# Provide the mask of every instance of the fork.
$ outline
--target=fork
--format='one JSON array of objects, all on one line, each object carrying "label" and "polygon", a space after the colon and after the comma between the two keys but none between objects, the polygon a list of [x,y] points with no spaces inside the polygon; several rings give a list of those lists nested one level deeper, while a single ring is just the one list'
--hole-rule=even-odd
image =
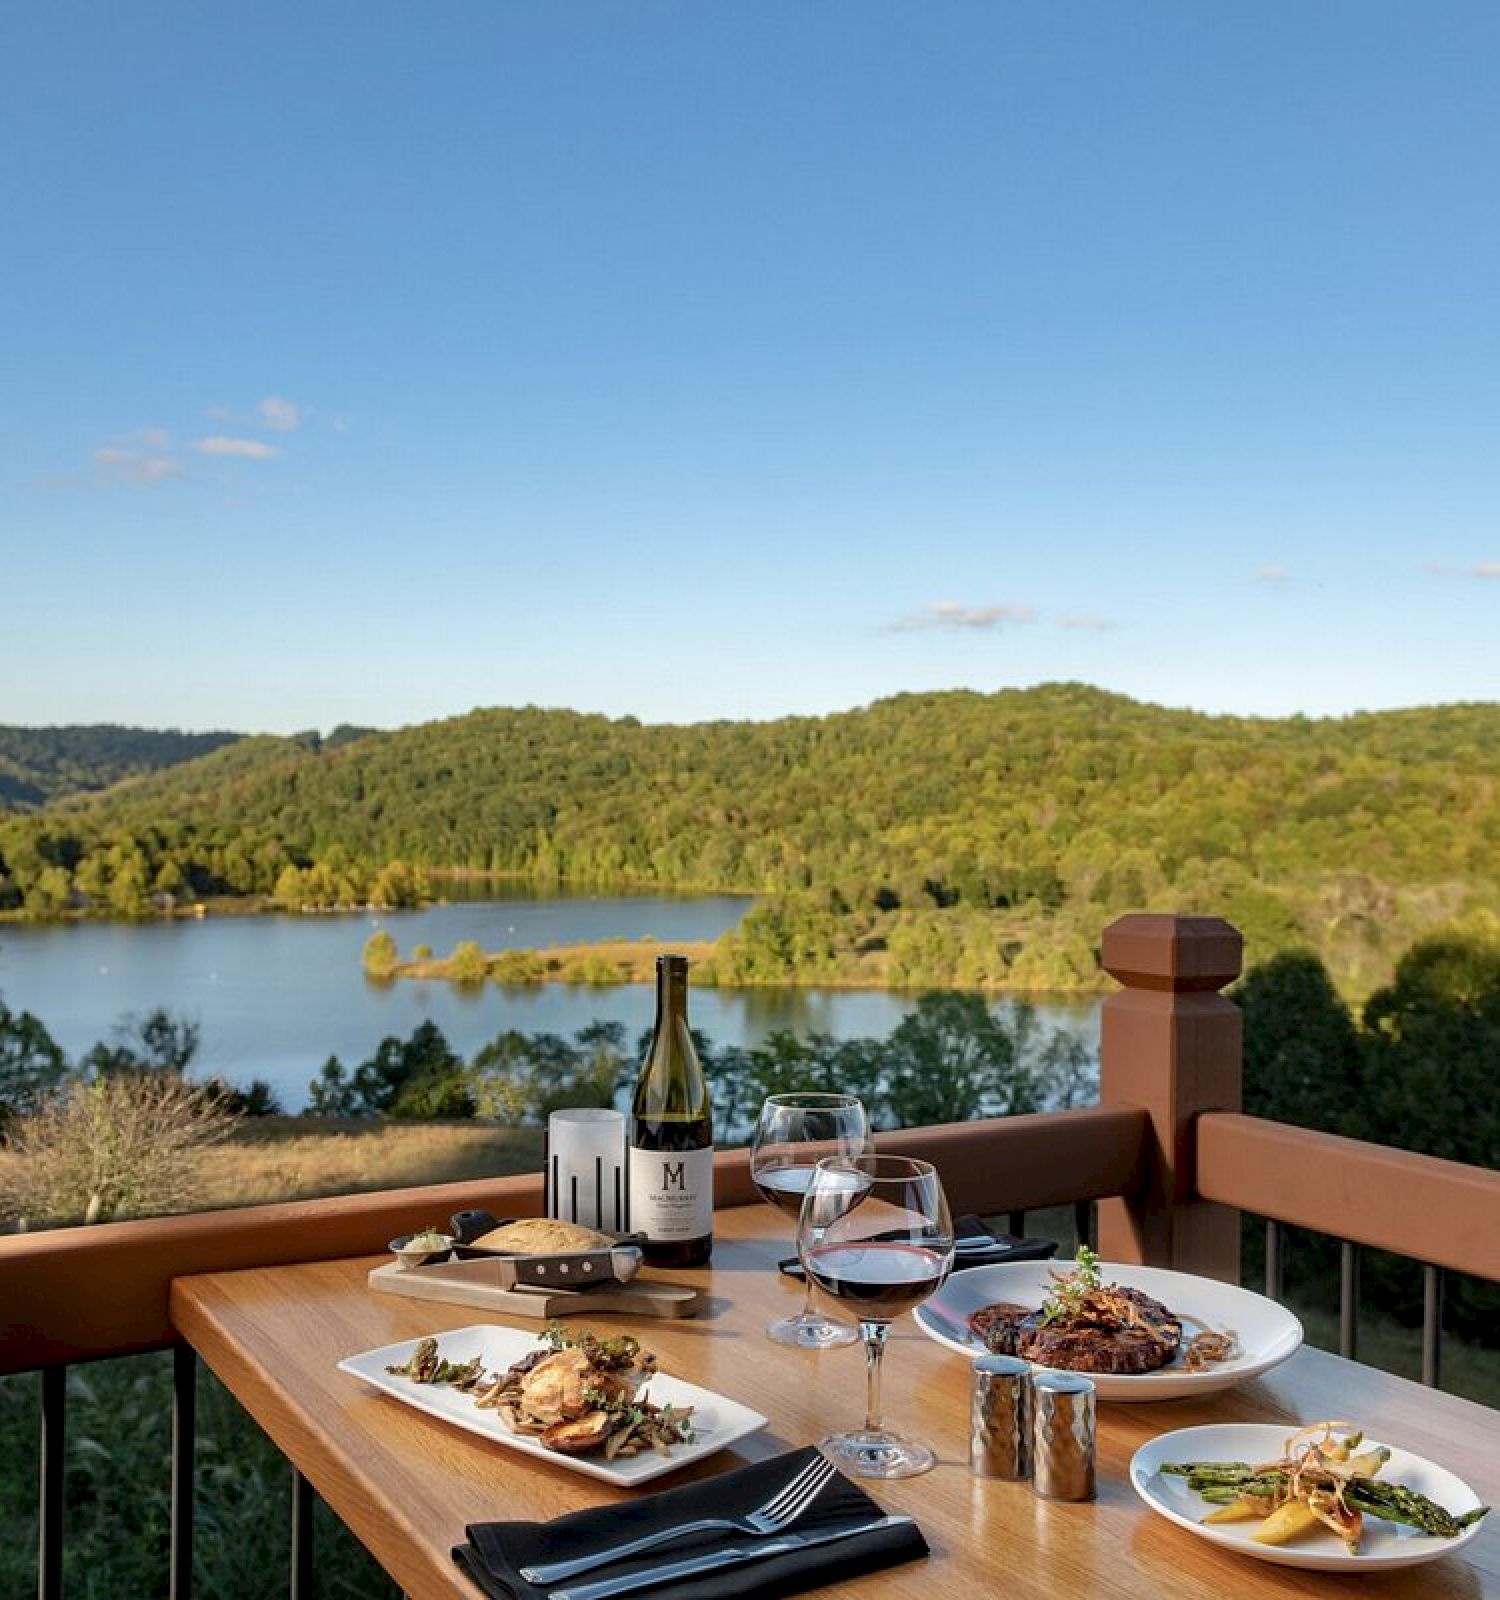
[{"label": "fork", "polygon": [[833,1463],[820,1455],[808,1464],[764,1504],[742,1516],[731,1518],[710,1518],[664,1528],[630,1542],[578,1558],[520,1568],[520,1576],[532,1584],[546,1586],[631,1557],[699,1532],[726,1531],[766,1537],[782,1531],[803,1515],[836,1471]]}]

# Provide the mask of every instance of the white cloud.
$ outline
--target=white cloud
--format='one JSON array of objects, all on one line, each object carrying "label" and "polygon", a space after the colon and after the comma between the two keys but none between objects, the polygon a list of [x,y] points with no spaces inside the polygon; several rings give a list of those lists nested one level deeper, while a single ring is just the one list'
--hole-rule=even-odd
[{"label": "white cloud", "polygon": [[1256,581],[1265,584],[1281,584],[1287,582],[1290,576],[1289,570],[1284,566],[1272,563],[1262,565],[1256,569],[1253,575]]},{"label": "white cloud", "polygon": [[1484,580],[1500,580],[1500,560],[1484,560],[1466,566],[1455,567],[1447,563],[1436,561],[1427,561],[1423,563],[1421,569],[1426,575],[1438,577],[1454,576]]},{"label": "white cloud", "polygon": [[93,457],[96,476],[104,480],[150,486],[181,476],[183,471],[180,461],[169,455],[112,444],[96,450]]},{"label": "white cloud", "polygon": [[1034,608],[1025,605],[1009,604],[966,606],[954,601],[933,602],[889,625],[895,631],[937,630],[952,631],[994,631],[1010,625],[1021,625],[1035,622],[1037,614]]},{"label": "white cloud", "polygon": [[292,431],[297,428],[301,419],[300,408],[294,403],[282,397],[276,396],[267,396],[259,402],[258,410],[261,418],[266,426],[278,431]]},{"label": "white cloud", "polygon": [[193,448],[201,454],[215,456],[236,457],[255,460],[264,460],[274,458],[280,454],[279,448],[259,440],[218,435],[198,439],[193,442]]}]

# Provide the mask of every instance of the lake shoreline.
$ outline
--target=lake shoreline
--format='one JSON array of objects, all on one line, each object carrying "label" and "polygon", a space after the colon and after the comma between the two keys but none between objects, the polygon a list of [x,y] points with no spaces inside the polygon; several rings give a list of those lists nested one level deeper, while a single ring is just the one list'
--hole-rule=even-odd
[{"label": "lake shoreline", "polygon": [[649,938],[638,940],[606,940],[485,952],[456,967],[453,956],[400,961],[388,970],[375,971],[366,966],[366,976],[378,982],[406,979],[452,983],[464,988],[481,988],[487,983],[514,990],[549,985],[588,988],[655,985],[655,958],[667,952],[686,955],[695,968],[694,985],[728,993],[791,988],[905,996],[936,990],[1014,997],[1029,1000],[1086,1000],[1110,992],[1109,980],[1101,972],[1097,983],[1073,988],[1033,988],[1012,984],[970,984],[936,980],[910,984],[893,983],[876,971],[847,975],[779,975],[761,980],[722,981],[714,974],[712,962],[719,941],[678,941],[671,944]]},{"label": "lake shoreline", "polygon": [[[454,898],[437,892],[409,905],[388,905],[371,902],[331,905],[287,905],[269,894],[217,895],[169,904],[155,904],[137,913],[122,912],[106,906],[77,905],[40,914],[18,906],[0,909],[0,926],[40,927],[77,924],[136,925],[183,920],[249,918],[271,915],[318,917],[351,917],[423,910],[476,900],[469,894]],[[429,884],[488,885],[524,892],[527,901],[651,898],[687,900],[710,898],[755,899],[755,891],[700,884],[663,885],[642,878],[597,883],[538,878],[534,875],[463,868],[424,868]]]},{"label": "lake shoreline", "polygon": [[[305,1105],[309,1086],[331,1055],[350,1069],[373,1057],[385,1038],[407,1039],[424,1022],[437,1026],[454,1052],[468,1059],[504,1033],[572,1035],[598,1022],[618,1024],[632,1037],[652,1022],[655,955],[680,950],[705,957],[693,977],[754,977],[753,985],[694,982],[693,1023],[719,1046],[753,1048],[775,1031],[869,1039],[889,1035],[930,982],[892,989],[857,969],[791,984],[766,972],[733,973],[714,947],[746,915],[747,900],[727,897],[454,899],[424,910],[354,915],[278,915],[71,921],[0,928],[0,994],[9,1008],[37,1016],[71,1061],[160,1008],[200,1029],[198,1069],[242,1087],[264,1080],[291,1112]],[[454,950],[550,952],[558,948],[628,946],[636,964],[629,983],[611,966],[608,983],[546,981],[507,984],[479,982],[377,979],[362,969],[361,951],[377,933],[399,941],[399,957],[408,961],[422,946],[444,957]],[[1047,1019],[1094,1033],[1097,997],[1070,996],[1061,1004],[1037,1003]]]}]

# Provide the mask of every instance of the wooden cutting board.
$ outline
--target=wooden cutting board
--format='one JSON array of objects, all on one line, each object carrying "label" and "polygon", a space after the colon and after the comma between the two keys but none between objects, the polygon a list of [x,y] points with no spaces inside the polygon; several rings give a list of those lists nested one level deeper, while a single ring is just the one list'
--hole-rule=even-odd
[{"label": "wooden cutting board", "polygon": [[420,1299],[461,1304],[542,1321],[578,1315],[620,1314],[624,1315],[675,1318],[694,1316],[702,1301],[699,1291],[691,1286],[639,1278],[620,1284],[602,1284],[584,1291],[557,1290],[526,1286],[503,1288],[477,1280],[461,1281],[440,1276],[419,1267],[412,1268],[391,1261],[370,1271],[367,1282],[372,1290]]}]

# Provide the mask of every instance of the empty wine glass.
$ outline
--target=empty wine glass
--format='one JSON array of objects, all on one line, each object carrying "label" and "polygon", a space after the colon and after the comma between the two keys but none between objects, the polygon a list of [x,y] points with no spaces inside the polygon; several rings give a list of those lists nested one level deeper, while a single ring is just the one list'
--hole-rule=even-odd
[{"label": "empty wine glass", "polygon": [[[832,1093],[790,1093],[768,1097],[760,1111],[752,1143],[751,1176],[763,1199],[797,1220],[817,1163],[824,1158],[857,1156],[870,1150],[869,1121],[862,1103],[855,1096]],[[815,1308],[812,1282],[809,1277],[803,1306],[798,1315],[778,1319],[767,1326],[767,1336],[777,1343],[802,1348],[824,1349],[854,1343],[859,1335],[855,1326],[820,1315]]]},{"label": "empty wine glass", "polygon": [[859,1316],[867,1356],[867,1402],[864,1428],[823,1438],[819,1447],[842,1468],[860,1477],[895,1478],[926,1472],[935,1462],[931,1449],[885,1430],[881,1420],[881,1364],[891,1320],[929,1297],[947,1279],[955,1255],[953,1226],[941,1181],[932,1164],[910,1157],[867,1154],[820,1161],[808,1188],[799,1219],[799,1253],[810,1281],[826,1294],[849,1303]]}]

